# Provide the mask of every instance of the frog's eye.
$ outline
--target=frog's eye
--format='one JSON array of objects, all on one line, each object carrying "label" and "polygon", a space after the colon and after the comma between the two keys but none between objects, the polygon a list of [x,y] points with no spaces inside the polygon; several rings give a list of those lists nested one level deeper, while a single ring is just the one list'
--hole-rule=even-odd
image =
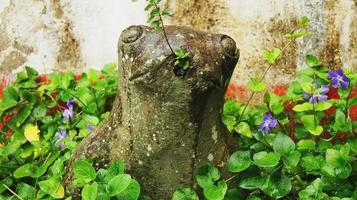
[{"label": "frog's eye", "polygon": [[140,38],[143,32],[143,31],[142,27],[138,26],[130,26],[130,27],[124,30],[122,36],[122,41],[126,43],[130,43],[134,42]]},{"label": "frog's eye", "polygon": [[226,53],[231,56],[237,56],[237,49],[235,41],[230,37],[226,35],[222,35],[224,36],[221,36],[221,42],[220,42],[225,52]]}]

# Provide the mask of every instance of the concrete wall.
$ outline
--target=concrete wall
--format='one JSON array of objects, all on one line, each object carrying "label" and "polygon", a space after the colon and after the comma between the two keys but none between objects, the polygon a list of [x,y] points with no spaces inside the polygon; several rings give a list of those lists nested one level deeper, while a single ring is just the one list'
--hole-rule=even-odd
[{"label": "concrete wall", "polygon": [[[295,42],[285,53],[284,59],[267,74],[267,79],[272,83],[286,83],[294,78],[296,69],[304,67],[304,56],[309,53],[314,53],[321,57],[322,61],[333,68],[346,67],[357,70],[357,0],[167,0],[163,5],[174,13],[173,18],[165,21],[172,24],[185,25],[208,31],[226,33],[235,38],[241,51],[241,58],[236,69],[233,82],[237,84],[246,84],[249,75],[262,73],[267,66],[261,56],[264,48],[270,49],[276,46],[281,47],[288,42],[281,36],[295,27],[298,19],[305,15],[311,18],[312,22],[310,27],[317,35]],[[140,24],[145,23],[144,0],[134,3],[129,0],[93,0],[89,1],[77,0],[0,0],[0,73],[5,75],[17,70],[19,66],[26,64],[35,67],[44,73],[53,70],[68,70],[81,71],[88,67],[101,68],[105,63],[117,61],[116,45],[118,36],[122,29],[131,24]]]}]

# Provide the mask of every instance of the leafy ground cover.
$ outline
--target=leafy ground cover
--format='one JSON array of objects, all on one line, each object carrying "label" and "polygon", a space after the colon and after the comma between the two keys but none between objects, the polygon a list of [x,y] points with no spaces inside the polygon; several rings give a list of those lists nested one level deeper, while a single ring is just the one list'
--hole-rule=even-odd
[{"label": "leafy ground cover", "polygon": [[107,118],[114,98],[116,94],[118,78],[116,64],[108,64],[100,71],[90,70],[86,73],[76,75],[70,72],[66,73],[57,72],[49,74],[41,74],[29,67],[24,71],[18,73],[15,82],[6,86],[6,81],[2,79],[0,89],[0,199],[60,199],[64,197],[64,188],[61,183],[65,163],[70,157],[77,143],[92,131],[99,123]]}]

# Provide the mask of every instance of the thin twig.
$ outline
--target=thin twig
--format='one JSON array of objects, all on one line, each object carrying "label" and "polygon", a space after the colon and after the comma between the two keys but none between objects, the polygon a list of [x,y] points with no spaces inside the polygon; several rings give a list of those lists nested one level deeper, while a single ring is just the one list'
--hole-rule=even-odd
[{"label": "thin twig", "polygon": [[2,184],[3,186],[4,187],[19,199],[21,200],[25,200],[22,198],[7,186],[8,185]]},{"label": "thin twig", "polygon": [[[165,28],[165,27],[162,16],[161,17],[161,13],[158,13],[159,19],[162,25],[162,28],[163,32],[166,42],[168,45],[172,53],[175,55],[175,51],[174,53],[173,49],[170,44],[168,40],[167,34]],[[160,8],[159,7],[156,2],[153,2],[156,8]]]}]

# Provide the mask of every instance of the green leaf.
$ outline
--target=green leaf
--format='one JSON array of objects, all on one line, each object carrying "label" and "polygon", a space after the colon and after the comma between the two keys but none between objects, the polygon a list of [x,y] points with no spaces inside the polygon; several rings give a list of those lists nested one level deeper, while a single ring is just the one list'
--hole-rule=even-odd
[{"label": "green leaf", "polygon": [[348,100],[348,108],[349,108],[354,105],[357,105],[357,97],[354,97]]},{"label": "green leaf", "polygon": [[85,160],[78,160],[80,161],[76,161],[73,166],[74,177],[84,182],[84,183],[88,183],[93,180],[94,180],[96,176],[96,172],[92,165],[89,161]]},{"label": "green leaf", "polygon": [[123,161],[118,161],[113,163],[112,163],[108,169],[104,180],[105,182],[109,182],[109,180],[116,176],[120,174],[124,174],[125,169],[125,165]]},{"label": "green leaf", "polygon": [[300,140],[297,144],[297,149],[300,150],[314,150],[316,145],[316,142],[314,140],[308,139],[304,139]]},{"label": "green leaf", "polygon": [[262,185],[262,190],[268,195],[274,199],[282,198],[283,197],[290,193],[291,189],[292,189],[292,185],[291,181],[288,176],[278,173],[274,173],[276,174],[270,175],[268,176],[263,186]]},{"label": "green leaf", "polygon": [[[315,115],[305,115],[301,117],[301,120],[304,126],[312,135],[316,135],[316,136],[320,135],[323,131],[323,127],[319,125],[318,124],[317,118],[313,116]],[[316,119],[316,121],[314,120]]]},{"label": "green leaf", "polygon": [[35,198],[36,191],[37,190],[33,187],[25,183],[19,183],[21,184],[17,184],[17,193],[21,198],[26,199],[33,199],[34,196]]},{"label": "green leaf", "polygon": [[315,111],[324,111],[330,109],[333,104],[327,101],[319,101],[315,106]]},{"label": "green leaf", "polygon": [[140,194],[140,186],[138,182],[136,180],[132,179],[131,180],[129,186],[122,192],[120,192],[117,196],[116,194],[116,199],[131,200],[137,200],[139,198]]},{"label": "green leaf", "polygon": [[306,103],[295,105],[293,108],[293,110],[297,112],[301,112],[313,110],[313,105],[311,103],[307,102],[304,102]]},{"label": "green leaf", "polygon": [[245,189],[251,190],[260,188],[264,183],[265,179],[264,177],[253,175],[254,176],[249,176],[245,178],[242,179],[239,183],[239,187]]},{"label": "green leaf", "polygon": [[175,191],[173,195],[172,200],[199,200],[199,199],[195,191],[190,188],[182,188],[184,189],[179,189]]},{"label": "green leaf", "polygon": [[241,104],[240,104],[236,101],[232,99],[229,99],[231,100],[227,100],[224,104],[223,109],[223,114],[226,115],[239,116],[239,111],[241,107]]},{"label": "green leaf", "polygon": [[300,162],[300,166],[304,168],[308,171],[312,171],[319,170],[321,168],[324,161],[323,157],[321,156],[314,156],[311,154],[307,154],[302,157]]},{"label": "green leaf", "polygon": [[283,161],[285,165],[289,168],[295,168],[298,164],[300,160],[301,156],[301,153],[298,151],[291,151],[288,155],[284,156],[283,157]]},{"label": "green leaf", "polygon": [[234,127],[234,130],[239,134],[245,136],[249,138],[252,138],[252,133],[250,129],[250,125],[249,127],[248,123],[244,122],[240,122],[239,124]]},{"label": "green leaf", "polygon": [[214,184],[214,182],[218,180],[220,177],[220,173],[218,169],[212,165],[208,164],[210,165],[205,165],[199,168],[198,167],[196,179],[199,186],[203,188],[207,187]]},{"label": "green leaf", "polygon": [[275,48],[270,52],[266,50],[265,51],[264,49],[263,56],[266,61],[268,61],[269,64],[275,64],[276,61],[279,57],[281,53],[281,50],[279,48]]},{"label": "green leaf", "polygon": [[41,190],[46,193],[50,195],[52,197],[56,199],[62,199],[64,196],[64,188],[58,180],[54,178],[52,178],[50,179],[38,182],[38,184]]},{"label": "green leaf", "polygon": [[35,170],[35,172],[34,176],[31,177],[38,178],[44,175],[46,172],[49,166],[52,165],[53,162],[59,157],[60,153],[61,152],[55,152],[57,153],[52,153],[49,157],[49,158],[45,160],[45,161],[40,167]]},{"label": "green leaf", "polygon": [[318,200],[322,200],[326,199],[327,195],[325,196],[323,192],[322,191],[324,185],[323,181],[319,178],[318,178],[315,180],[308,186],[303,190],[302,189],[299,193],[299,199],[302,200],[312,200],[310,199]]},{"label": "green leaf", "polygon": [[316,56],[312,55],[307,55],[305,59],[306,62],[308,66],[312,67],[316,67],[321,65],[321,62],[320,61]]},{"label": "green leaf", "polygon": [[308,17],[304,16],[299,20],[299,26],[300,28],[304,28],[310,24],[310,19]]},{"label": "green leaf", "polygon": [[276,137],[273,143],[273,147],[274,151],[280,153],[282,155],[288,155],[290,152],[295,150],[295,143],[291,140],[292,139],[284,134],[280,133],[276,136]]},{"label": "green leaf", "polygon": [[217,185],[210,185],[204,188],[204,192],[203,190],[204,195],[207,199],[208,200],[223,200],[227,190],[227,185],[225,181],[222,180],[218,182]]},{"label": "green leaf", "polygon": [[255,154],[254,154],[253,158],[254,162],[257,166],[267,168],[276,166],[279,163],[281,156],[279,153],[275,152],[271,152],[267,153],[266,151],[261,151],[263,152],[259,152]]},{"label": "green leaf", "polygon": [[300,84],[304,92],[311,94],[313,94],[315,91],[315,85],[311,83],[307,82],[300,82]]},{"label": "green leaf", "polygon": [[228,166],[228,171],[233,172],[240,172],[245,170],[250,167],[252,161],[251,160],[251,156],[249,151],[237,151],[233,153],[229,158],[227,168]]},{"label": "green leaf", "polygon": [[266,88],[266,83],[258,78],[254,77],[256,78],[251,78],[249,82],[248,83],[247,87],[251,90],[255,92],[261,92],[265,90]]},{"label": "green leaf", "polygon": [[38,75],[38,73],[35,69],[28,66],[25,66],[25,68],[27,75],[29,79],[36,79]]},{"label": "green leaf", "polygon": [[82,193],[81,191],[82,199],[83,200],[96,200],[97,198],[97,188],[98,186],[96,182],[95,182],[91,184],[86,184],[83,188]]},{"label": "green leaf", "polygon": [[34,165],[31,163],[27,163],[23,165],[16,169],[13,174],[14,178],[16,178],[31,177],[34,173]]},{"label": "green leaf", "polygon": [[127,174],[121,174],[112,178],[108,183],[108,191],[110,196],[112,197],[117,195],[124,191],[124,190],[128,188],[128,187],[131,182],[131,176]]}]

